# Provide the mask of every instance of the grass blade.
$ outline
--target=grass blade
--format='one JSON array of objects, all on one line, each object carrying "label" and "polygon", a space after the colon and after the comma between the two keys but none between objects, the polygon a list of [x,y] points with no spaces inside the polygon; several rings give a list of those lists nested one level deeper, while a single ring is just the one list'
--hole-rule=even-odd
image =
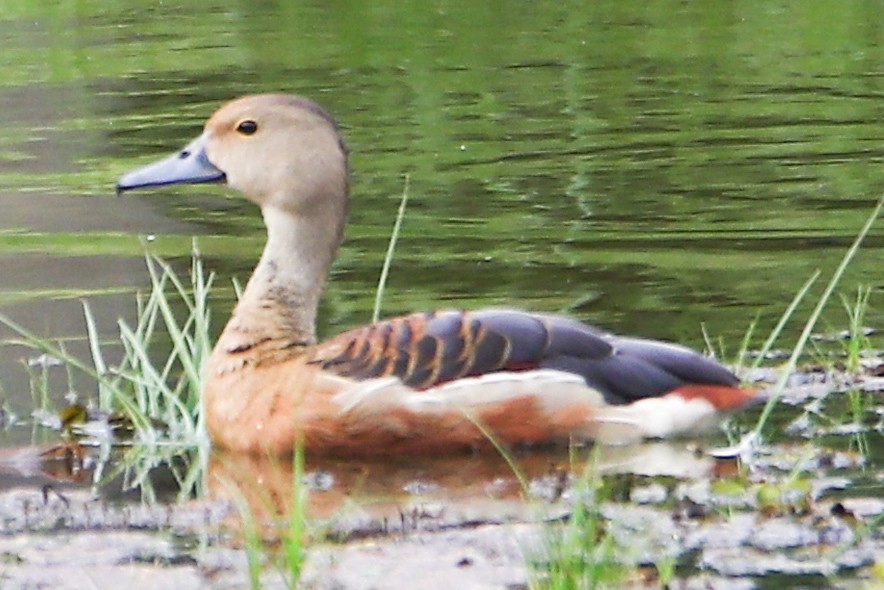
[{"label": "grass blade", "polygon": [[391,265],[407,204],[409,189],[410,177],[406,175],[405,180],[405,184],[396,218],[384,260],[381,273],[377,287],[376,294],[372,316],[372,323],[377,322],[379,318],[386,283],[389,271]]}]

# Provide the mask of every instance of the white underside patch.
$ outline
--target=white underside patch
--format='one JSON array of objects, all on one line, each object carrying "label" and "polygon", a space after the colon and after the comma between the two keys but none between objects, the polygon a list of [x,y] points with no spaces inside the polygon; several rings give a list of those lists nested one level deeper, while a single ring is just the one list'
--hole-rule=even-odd
[{"label": "white underside patch", "polygon": [[499,404],[527,396],[535,399],[540,409],[552,415],[558,410],[579,405],[591,406],[593,417],[583,430],[566,434],[593,439],[606,444],[626,444],[645,438],[664,438],[711,429],[717,422],[717,414],[713,405],[703,398],[687,399],[675,394],[643,399],[624,406],[608,406],[599,392],[587,386],[582,377],[562,371],[542,369],[522,372],[503,372],[460,379],[421,391],[410,388],[394,377],[379,378],[357,383],[335,395],[334,401],[341,406],[341,411],[364,419],[396,409],[425,414],[440,414],[454,410],[470,413],[490,404]]},{"label": "white underside patch", "polygon": [[702,398],[686,399],[676,394],[670,394],[661,397],[647,398],[622,406],[606,406],[600,409],[593,421],[591,432],[592,438],[610,444],[621,444],[644,438],[666,438],[683,434],[700,432],[712,429],[718,422],[716,409],[710,402]]},{"label": "white underside patch", "polygon": [[455,409],[479,408],[484,405],[502,403],[528,396],[536,398],[544,410],[554,411],[558,408],[577,403],[596,406],[604,403],[601,394],[587,386],[581,377],[567,372],[545,369],[531,371],[490,373],[486,375],[458,379],[423,391],[417,391],[403,384],[398,378],[392,377],[374,379],[359,383],[337,394],[335,400],[345,412],[382,411],[397,407],[420,413],[446,412]]}]

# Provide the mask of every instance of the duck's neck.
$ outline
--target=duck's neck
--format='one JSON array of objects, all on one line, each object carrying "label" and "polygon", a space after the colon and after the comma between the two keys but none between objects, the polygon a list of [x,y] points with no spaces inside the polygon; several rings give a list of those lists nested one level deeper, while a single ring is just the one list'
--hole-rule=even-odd
[{"label": "duck's neck", "polygon": [[268,239],[262,256],[225,330],[225,337],[234,339],[229,343],[236,347],[251,346],[268,340],[281,341],[282,346],[293,347],[312,344],[316,342],[315,323],[320,294],[340,240],[339,223],[328,223],[271,206],[265,206],[262,210],[268,234]]}]

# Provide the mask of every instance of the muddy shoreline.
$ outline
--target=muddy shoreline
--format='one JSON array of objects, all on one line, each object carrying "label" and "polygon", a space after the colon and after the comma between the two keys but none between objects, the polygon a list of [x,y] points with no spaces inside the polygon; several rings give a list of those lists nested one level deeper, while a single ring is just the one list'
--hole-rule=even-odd
[{"label": "muddy shoreline", "polygon": [[[186,588],[249,588],[248,564],[242,544],[230,526],[237,513],[231,506],[219,502],[197,501],[171,506],[113,506],[79,491],[45,500],[41,491],[9,491],[0,496],[3,530],[0,536],[1,587],[66,589],[120,587],[132,589],[165,587]],[[638,553],[638,560],[653,564],[666,554],[688,564],[672,588],[755,588],[764,576],[785,574],[821,584],[831,575],[843,588],[868,588],[868,568],[884,554],[884,538],[879,531],[857,540],[855,529],[856,519],[872,519],[884,513],[884,500],[856,499],[821,503],[809,514],[767,516],[749,511],[726,517],[706,512],[696,503],[683,502],[677,510],[644,504],[604,504],[602,510],[623,545]],[[403,528],[391,523],[384,532],[364,521],[347,542],[318,541],[310,546],[299,587],[331,589],[401,588],[406,580],[412,588],[526,588],[532,575],[526,562],[541,556],[550,518],[540,522],[509,516],[507,521],[467,521],[424,514]],[[287,588],[284,576],[269,561],[260,577],[264,588]],[[657,587],[652,566],[631,582],[630,587]]]}]

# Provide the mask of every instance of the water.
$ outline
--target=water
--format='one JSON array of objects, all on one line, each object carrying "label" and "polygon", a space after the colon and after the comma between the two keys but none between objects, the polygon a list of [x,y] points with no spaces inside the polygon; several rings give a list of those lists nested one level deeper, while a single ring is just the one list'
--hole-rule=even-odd
[{"label": "water", "polygon": [[[142,244],[186,268],[193,235],[218,278],[215,318],[219,326],[232,304],[231,276],[244,281],[261,250],[263,231],[258,211],[219,187],[177,187],[115,198],[112,187],[120,173],[184,145],[221,101],[258,90],[298,92],[318,100],[341,120],[352,154],[354,198],[347,240],[332,275],[321,313],[324,334],[366,321],[399,197],[408,182],[410,202],[383,307],[388,314],[441,306],[511,306],[567,312],[610,329],[704,346],[701,327],[733,354],[753,318],[760,317],[757,343],[815,269],[830,274],[878,199],[882,188],[882,52],[877,1],[851,1],[836,10],[800,2],[746,2],[700,5],[653,1],[638,7],[615,2],[536,4],[442,2],[405,8],[397,3],[316,2],[282,6],[215,1],[192,8],[106,0],[41,6],[7,0],[0,23],[0,118],[4,130],[0,142],[0,310],[34,331],[81,349],[84,330],[79,299],[86,296],[97,308],[102,332],[113,338],[116,319],[134,315],[134,291],[147,286]],[[858,284],[875,287],[867,323],[880,326],[880,263],[884,249],[884,229],[878,224],[839,290],[852,297]],[[23,415],[33,407],[17,347],[0,360],[6,406]],[[834,304],[825,327],[845,327],[846,314]]]}]

